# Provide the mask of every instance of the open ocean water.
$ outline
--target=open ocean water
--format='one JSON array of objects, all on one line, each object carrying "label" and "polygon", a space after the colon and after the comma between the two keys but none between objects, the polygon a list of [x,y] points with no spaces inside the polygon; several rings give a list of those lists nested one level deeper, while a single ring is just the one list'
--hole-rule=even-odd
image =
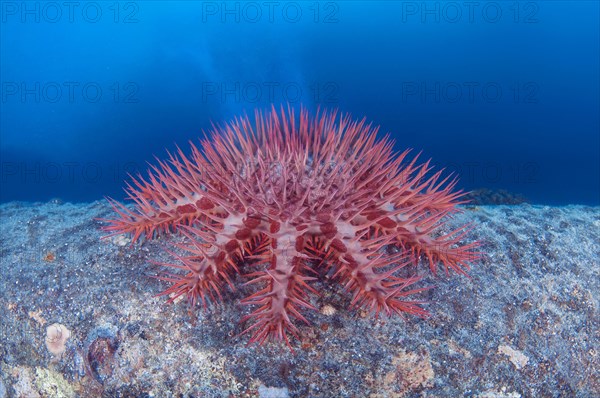
[{"label": "open ocean water", "polygon": [[[0,397],[414,397],[418,396],[521,397],[600,397],[600,25],[600,1],[11,1],[0,0]],[[480,257],[471,261],[470,277],[429,273],[426,257],[417,271],[433,289],[421,293],[431,318],[373,318],[364,310],[350,310],[351,297],[328,282],[332,275],[323,275],[310,302],[316,309],[290,350],[283,344],[248,345],[240,321],[250,310],[238,304],[247,292],[244,275],[231,276],[237,289],[223,288],[223,303],[192,310],[183,301],[167,306],[165,297],[155,297],[170,285],[151,277],[165,275],[158,263],[174,262],[165,249],[167,242],[185,240],[182,234],[135,242],[130,233],[103,239],[106,220],[116,217],[106,197],[126,203],[124,188],[134,175],[148,176],[148,168],[180,148],[185,155],[216,125],[275,106],[307,111],[312,116],[323,110],[337,110],[380,126],[378,138],[388,133],[398,154],[408,148],[439,170],[458,176],[456,189],[470,192],[460,212],[439,230],[474,224],[464,243],[479,241]]]}]

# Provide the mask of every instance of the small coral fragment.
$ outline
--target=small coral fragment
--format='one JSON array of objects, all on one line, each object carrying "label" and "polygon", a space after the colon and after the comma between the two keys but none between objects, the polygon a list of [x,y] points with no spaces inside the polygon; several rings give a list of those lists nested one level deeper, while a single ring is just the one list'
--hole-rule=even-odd
[{"label": "small coral fragment", "polygon": [[47,349],[54,355],[59,357],[65,352],[67,340],[70,338],[71,334],[70,330],[63,325],[55,323],[47,327],[46,332],[46,338],[45,340]]}]

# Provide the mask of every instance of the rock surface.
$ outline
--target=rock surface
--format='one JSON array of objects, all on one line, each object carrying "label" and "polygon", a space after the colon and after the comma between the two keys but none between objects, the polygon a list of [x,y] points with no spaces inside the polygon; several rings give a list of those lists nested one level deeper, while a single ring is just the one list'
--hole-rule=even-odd
[{"label": "rock surface", "polygon": [[[154,297],[167,286],[153,277],[165,270],[151,261],[169,261],[161,239],[132,247],[124,236],[101,240],[100,222],[93,219],[110,216],[111,209],[104,201],[89,204],[15,203],[0,204],[0,397],[333,397],[471,396],[476,397],[600,397],[600,318],[598,312],[600,285],[600,207],[491,206],[469,207],[451,222],[459,224],[471,220],[478,224],[471,237],[482,242],[483,258],[474,264],[469,278],[457,276],[427,276],[422,284],[438,287],[421,294],[433,316],[425,320],[413,317],[376,320],[364,312],[349,309],[349,299],[335,284],[315,283],[322,296],[313,298],[313,304],[321,311],[305,313],[312,326],[301,326],[302,340],[293,342],[295,354],[282,344],[246,345],[247,337],[238,335],[244,328],[238,322],[250,309],[236,305],[243,289],[244,276],[235,279],[238,290],[225,292],[225,302],[206,309],[190,309],[184,301],[168,305],[164,297]],[[71,331],[62,355],[52,356],[46,346],[46,328],[56,323]],[[429,274],[422,267],[413,272]]]}]

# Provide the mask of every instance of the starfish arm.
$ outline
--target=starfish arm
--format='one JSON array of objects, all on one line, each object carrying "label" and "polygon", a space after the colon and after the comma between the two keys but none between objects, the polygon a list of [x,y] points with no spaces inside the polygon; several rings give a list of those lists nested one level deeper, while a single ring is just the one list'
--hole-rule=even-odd
[{"label": "starfish arm", "polygon": [[[183,226],[179,232],[186,238],[183,244],[174,244],[174,249],[168,252],[178,261],[174,263],[161,263],[160,265],[188,271],[184,274],[170,274],[157,278],[171,283],[173,285],[159,295],[171,295],[171,301],[182,295],[186,295],[192,305],[201,302],[205,307],[209,300],[213,302],[221,298],[221,290],[225,284],[229,285],[233,290],[234,286],[229,277],[234,273],[239,273],[237,266],[242,260],[259,256],[265,249],[265,240],[258,227],[261,223],[253,217],[245,217],[243,213],[230,213],[227,217],[221,218],[209,228],[205,225],[201,227]],[[185,255],[179,255],[175,252],[185,251]]]},{"label": "starfish arm", "polygon": [[[245,305],[258,306],[253,312],[243,318],[242,322],[251,321],[251,325],[244,330],[241,334],[252,333],[249,343],[257,343],[261,344],[267,340],[276,340],[285,341],[287,345],[291,347],[288,337],[288,333],[298,338],[298,330],[292,319],[298,319],[308,324],[307,320],[301,313],[302,308],[316,310],[307,297],[308,292],[316,294],[318,293],[307,283],[315,278],[307,276],[308,268],[306,264],[305,255],[301,253],[302,237],[294,228],[285,226],[280,230],[270,235],[271,247],[265,257],[268,266],[266,270],[254,272],[248,275],[251,279],[247,284],[260,284],[265,287],[240,302]],[[276,236],[285,236],[285,239],[277,239]]]},{"label": "starfish arm", "polygon": [[426,302],[411,300],[408,298],[413,295],[429,289],[429,287],[419,288],[412,288],[412,285],[420,281],[422,277],[416,276],[405,278],[395,276],[399,271],[412,262],[412,258],[402,253],[395,255],[384,254],[382,249],[387,243],[386,239],[372,239],[366,240],[352,239],[343,241],[337,237],[328,248],[328,257],[333,258],[329,265],[335,269],[334,279],[338,279],[344,286],[345,290],[352,293],[351,306],[365,308],[377,316],[381,313],[388,315],[397,314],[401,316],[408,313],[422,317],[426,317],[430,314],[420,306]]},{"label": "starfish arm", "polygon": [[159,165],[150,166],[150,170],[147,180],[131,177],[132,182],[128,184],[126,190],[128,197],[133,203],[133,209],[109,198],[109,201],[118,217],[113,219],[100,219],[108,224],[104,226],[103,230],[109,232],[109,236],[126,233],[132,235],[132,241],[135,242],[142,238],[151,239],[155,234],[172,232],[183,226],[193,225],[198,220],[204,223],[208,222],[213,216],[227,214],[227,208],[230,204],[222,199],[223,194],[215,194],[220,190],[214,187],[218,169],[208,166],[204,158],[196,147],[192,144],[192,155],[187,158],[179,148],[178,155],[169,154],[169,162],[157,160]]}]

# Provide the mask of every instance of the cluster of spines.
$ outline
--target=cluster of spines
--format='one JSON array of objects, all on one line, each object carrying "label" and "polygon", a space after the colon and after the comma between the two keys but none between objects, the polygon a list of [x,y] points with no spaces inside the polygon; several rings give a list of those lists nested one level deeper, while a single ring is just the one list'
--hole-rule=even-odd
[{"label": "cluster of spines", "polygon": [[[130,198],[136,203],[133,210],[115,201],[111,201],[118,216],[105,229],[113,234],[131,233],[135,242],[142,237],[151,238],[157,233],[178,231],[186,237],[186,243],[176,247],[183,255],[170,251],[178,263],[162,264],[183,271],[159,277],[172,284],[163,294],[175,298],[185,294],[192,304],[219,300],[224,284],[233,288],[231,274],[240,272],[241,263],[251,261],[256,270],[246,275],[249,284],[263,287],[241,302],[256,307],[245,319],[253,322],[243,333],[252,333],[251,342],[262,342],[271,337],[288,342],[287,333],[298,335],[291,317],[307,322],[301,312],[303,308],[315,310],[307,295],[318,293],[308,284],[317,274],[310,266],[317,263],[329,268],[352,296],[351,305],[367,308],[374,313],[427,315],[420,302],[407,298],[428,288],[412,288],[421,277],[395,277],[402,268],[425,256],[433,273],[441,262],[447,274],[450,269],[462,274],[468,270],[468,262],[474,259],[476,243],[460,245],[471,227],[467,225],[435,238],[459,203],[463,193],[452,191],[457,181],[449,176],[442,179],[442,170],[431,175],[429,162],[417,166],[417,157],[403,167],[408,150],[394,158],[390,140],[376,141],[376,130],[363,121],[352,121],[348,115],[337,119],[335,113],[321,115],[310,122],[307,112],[301,112],[298,125],[292,112],[282,110],[280,115],[275,111],[266,117],[258,112],[254,125],[245,117],[215,131],[211,141],[203,140],[201,150],[192,145],[192,155],[188,158],[181,152],[154,168],[147,182],[138,177],[128,188]],[[394,255],[384,254],[387,245],[397,245],[402,250]],[[311,196],[317,189],[324,193],[320,196]]]}]

